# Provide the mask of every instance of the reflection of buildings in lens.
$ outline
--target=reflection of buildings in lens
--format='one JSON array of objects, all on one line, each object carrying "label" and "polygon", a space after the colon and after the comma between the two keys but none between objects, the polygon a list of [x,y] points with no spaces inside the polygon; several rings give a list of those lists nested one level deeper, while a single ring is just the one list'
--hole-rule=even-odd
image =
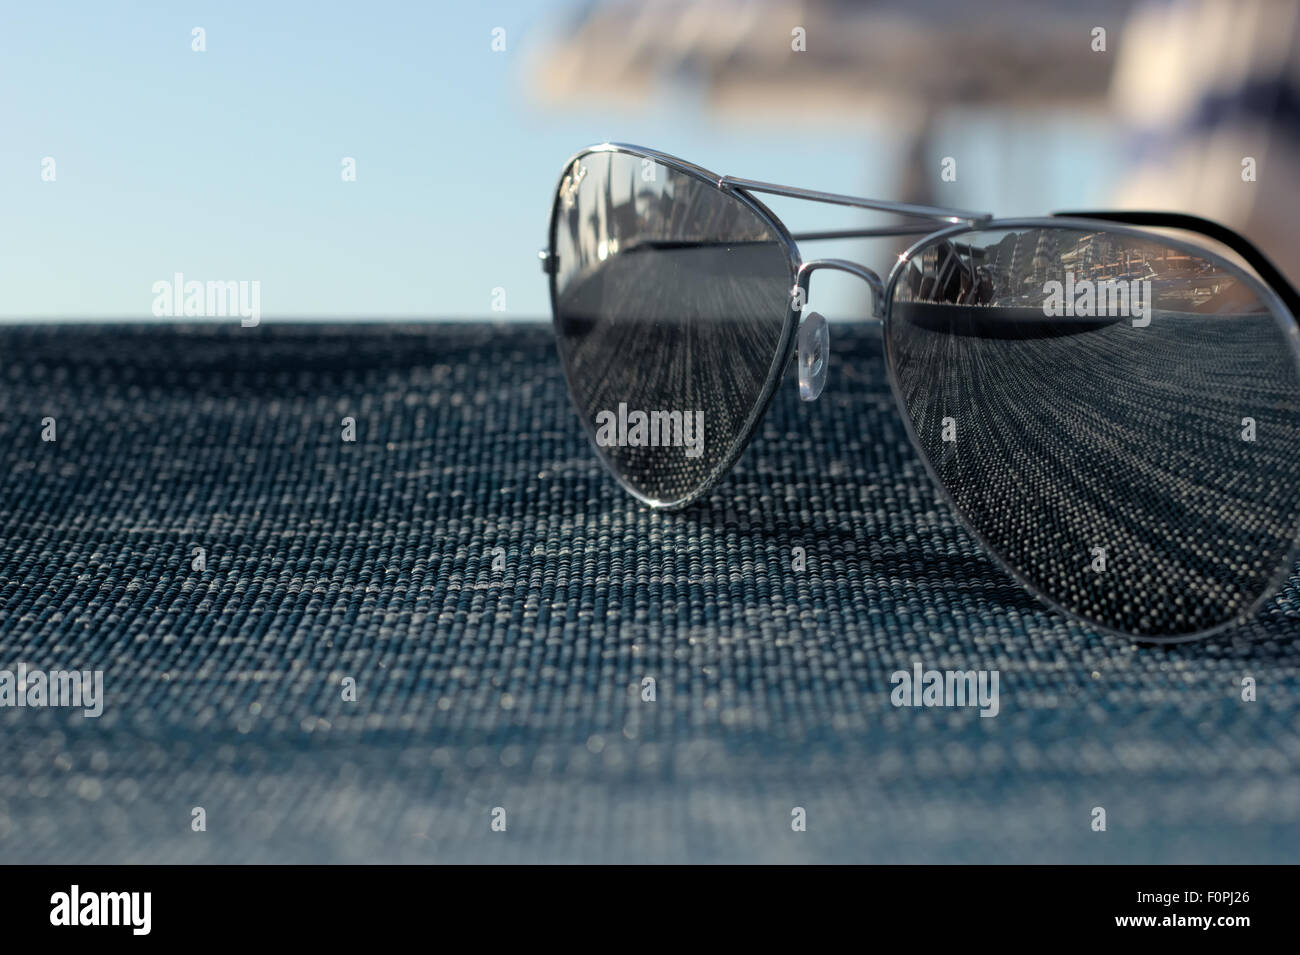
[{"label": "reflection of buildings in lens", "polygon": [[967,245],[936,242],[914,256],[899,282],[898,293],[910,301],[973,305],[1034,306],[1041,303],[1045,283],[1150,282],[1153,299],[1163,308],[1198,313],[1254,313],[1263,307],[1259,299],[1220,263],[1158,243],[1110,232],[1039,228],[962,236]]}]

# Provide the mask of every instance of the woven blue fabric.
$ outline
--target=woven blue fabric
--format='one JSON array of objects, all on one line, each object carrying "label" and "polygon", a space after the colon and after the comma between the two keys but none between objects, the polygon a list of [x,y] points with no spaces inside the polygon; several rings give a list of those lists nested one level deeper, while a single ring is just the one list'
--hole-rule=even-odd
[{"label": "woven blue fabric", "polygon": [[[1170,647],[1142,646],[1087,630],[1042,607],[988,559],[942,503],[906,437],[885,380],[877,330],[834,327],[830,384],[819,403],[804,405],[787,382],[738,467],[700,506],[682,513],[649,512],[602,473],[568,402],[548,328],[459,325],[274,325],[257,328],[39,327],[0,330],[0,529],[0,667],[103,669],[107,702],[98,720],[67,709],[0,708],[0,860],[8,862],[519,861],[1004,861],[1295,862],[1300,832],[1300,575],[1249,625],[1217,638]],[[918,660],[929,667],[999,670],[1001,713],[891,706],[889,674]],[[1092,831],[1093,807],[1106,808],[1107,832]],[[807,832],[791,831],[793,807],[806,810]],[[206,832],[191,831],[193,807],[206,810]],[[1257,681],[1257,701],[1241,700],[1245,676]],[[505,809],[506,832],[492,831],[494,807]],[[42,441],[44,418],[54,418],[57,441]],[[642,701],[643,678],[655,679],[656,700]],[[356,702],[343,700],[343,679],[356,680]],[[355,443],[342,440],[345,417],[355,419]],[[792,569],[794,547],[806,549],[806,569]]]}]

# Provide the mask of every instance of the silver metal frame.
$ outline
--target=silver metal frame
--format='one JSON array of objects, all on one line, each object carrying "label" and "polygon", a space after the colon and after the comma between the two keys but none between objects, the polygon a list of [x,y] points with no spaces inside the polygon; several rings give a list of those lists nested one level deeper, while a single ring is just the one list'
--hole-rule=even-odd
[{"label": "silver metal frame", "polygon": [[931,219],[951,223],[973,223],[991,219],[993,214],[931,206],[872,199],[781,185],[736,177],[724,176],[717,179],[717,186],[725,191],[740,190],[750,193],[761,193],[818,202],[882,211],[905,216]]},{"label": "silver metal frame", "polygon": [[[1047,606],[1100,631],[1129,639],[1172,644],[1205,637],[1224,631],[1257,614],[1290,574],[1300,553],[1300,520],[1293,530],[1293,542],[1287,563],[1276,572],[1265,592],[1242,615],[1208,630],[1172,637],[1135,637],[1062,607],[1025,579],[971,523],[945,488],[913,427],[895,373],[891,335],[891,306],[897,281],[913,256],[936,241],[964,234],[1006,228],[1061,228],[1111,232],[1159,242],[1187,253],[1207,254],[1195,245],[1110,220],[1091,220],[1078,216],[998,219],[988,213],[863,198],[714,174],[704,168],[656,150],[627,144],[604,143],[578,151],[564,165],[560,183],[576,159],[594,152],[620,152],[651,159],[671,169],[709,183],[743,202],[770,227],[785,248],[791,267],[792,293],[779,343],[760,396],[733,446],[696,491],[677,501],[655,501],[638,492],[622,479],[597,443],[591,421],[582,421],[590,442],[606,468],[624,490],[646,505],[665,510],[682,509],[712,490],[748,446],[792,360],[801,309],[796,309],[794,290],[800,288],[807,303],[812,273],[819,270],[843,271],[864,280],[872,292],[872,317],[881,324],[887,375],[894,400],[909,437],[939,493],[961,523],[1007,573]],[[838,230],[792,234],[770,210],[754,197],[755,193],[868,209],[932,221],[926,225],[912,224],[856,230]],[[902,236],[924,236],[899,257],[885,282],[872,269],[850,260],[831,258],[803,262],[796,241]],[[1224,265],[1252,287],[1275,316],[1292,314],[1280,297],[1263,279],[1224,259]],[[554,250],[559,182],[552,199],[547,248],[538,253],[550,278],[553,321],[556,314]],[[1292,315],[1292,322],[1284,328],[1300,376],[1300,316]],[[574,400],[566,369],[566,386]]]}]

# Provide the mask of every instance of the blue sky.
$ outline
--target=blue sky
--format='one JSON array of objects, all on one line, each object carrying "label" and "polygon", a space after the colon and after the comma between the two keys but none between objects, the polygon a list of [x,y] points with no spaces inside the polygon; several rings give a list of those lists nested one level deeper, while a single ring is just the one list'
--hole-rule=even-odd
[{"label": "blue sky", "polygon": [[[562,30],[569,3],[135,3],[118,7],[86,2],[67,4],[4,4],[0,24],[0,318],[151,318],[152,283],[181,271],[188,279],[259,280],[264,320],[301,317],[489,317],[493,287],[506,288],[507,317],[546,318],[549,304],[535,252],[544,242],[549,198],[565,158],[584,145],[608,139],[653,145],[721,172],[889,197],[897,159],[885,132],[865,123],[790,129],[789,125],[721,122],[688,96],[664,96],[642,110],[542,108],[528,97],[527,52],[551,31]],[[971,173],[950,198],[957,205],[1006,198],[1005,156],[998,152],[998,125],[950,123],[943,134],[961,143]],[[1023,183],[1060,177],[1032,141],[1021,150],[1036,163],[1015,195],[1038,203],[1054,197]],[[1061,200],[1086,201],[1097,188],[1097,169],[1066,150],[1077,190]],[[844,211],[806,206],[794,228],[846,225]],[[340,181],[344,156],[356,158],[357,182]],[[507,52],[491,51],[491,30],[506,27]],[[206,53],[191,51],[191,30],[206,30]],[[41,181],[41,162],[54,157],[57,180]]]}]

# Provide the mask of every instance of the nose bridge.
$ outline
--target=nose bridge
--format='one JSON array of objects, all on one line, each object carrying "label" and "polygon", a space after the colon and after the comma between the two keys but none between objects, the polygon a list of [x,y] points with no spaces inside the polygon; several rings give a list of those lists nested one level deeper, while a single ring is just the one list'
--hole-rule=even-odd
[{"label": "nose bridge", "polygon": [[797,339],[796,359],[801,397],[806,401],[816,400],[821,394],[828,377],[829,347],[829,329],[821,315],[805,308],[808,304],[811,274],[818,269],[829,269],[849,273],[865,281],[871,290],[872,304],[872,319],[880,322],[883,318],[884,297],[885,291],[882,281],[874,271],[850,260],[838,259],[820,259],[801,264],[797,274],[796,287],[801,318]]},{"label": "nose bridge", "polygon": [[872,301],[871,318],[878,320],[883,319],[884,297],[884,285],[881,279],[873,270],[849,260],[830,258],[809,261],[802,264],[797,274],[797,287],[802,290],[803,302],[808,302],[811,273],[820,269],[825,269],[846,272],[864,280],[870,288]]}]

